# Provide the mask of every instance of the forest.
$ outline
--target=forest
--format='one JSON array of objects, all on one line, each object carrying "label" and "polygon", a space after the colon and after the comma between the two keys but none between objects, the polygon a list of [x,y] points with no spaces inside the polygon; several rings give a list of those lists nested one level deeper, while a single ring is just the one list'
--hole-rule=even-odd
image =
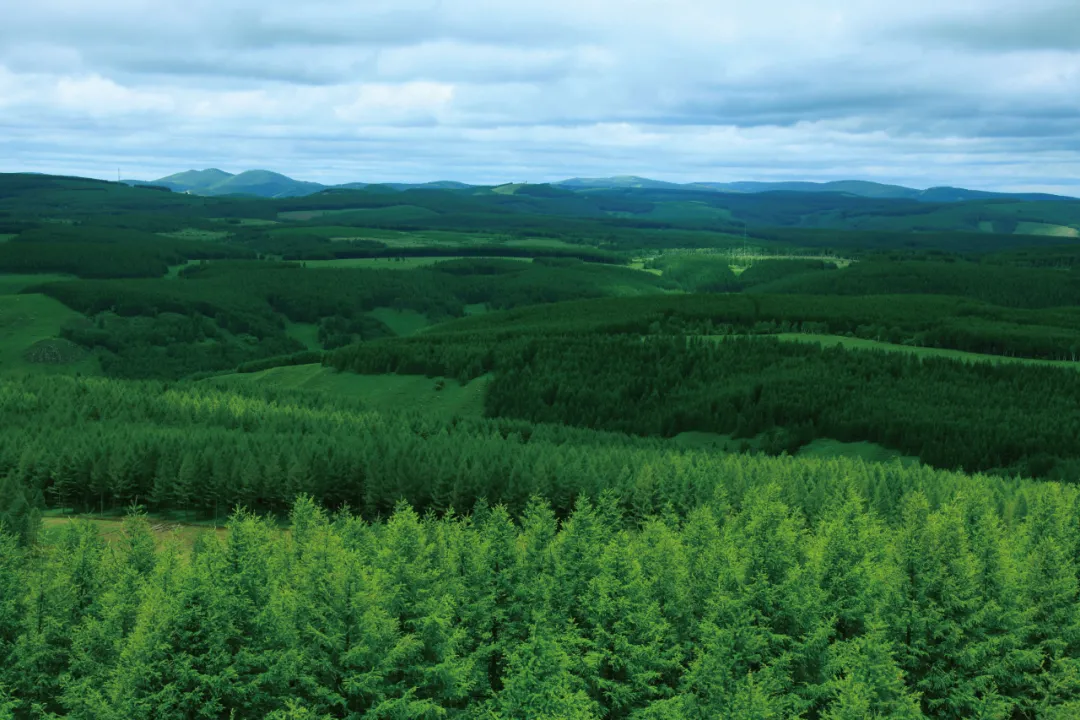
[{"label": "forest", "polygon": [[205,196],[77,178],[0,175],[0,720],[577,718],[603,720],[948,718],[1059,719],[1080,717],[1080,260],[1071,232],[1080,233],[1079,201],[1039,197],[913,200],[831,192],[723,192],[692,187],[459,186],[330,188],[301,197]]}]

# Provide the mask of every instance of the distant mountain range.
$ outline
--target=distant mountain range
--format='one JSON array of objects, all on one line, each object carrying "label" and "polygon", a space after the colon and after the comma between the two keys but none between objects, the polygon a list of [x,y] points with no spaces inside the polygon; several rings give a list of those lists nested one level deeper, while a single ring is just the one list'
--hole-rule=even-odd
[{"label": "distant mountain range", "polygon": [[[894,185],[854,180],[827,182],[733,182],[729,183],[703,182],[679,184],[635,176],[619,176],[604,178],[574,178],[550,184],[570,190],[584,192],[599,190],[626,189],[668,190],[749,194],[772,192],[836,193],[876,199],[906,199],[927,202],[946,203],[976,200],[1005,199],[1024,201],[1051,201],[1076,199],[1063,196],[1037,193],[1000,193],[949,187],[936,187],[923,190]],[[254,170],[233,174],[217,169],[185,171],[153,181],[125,180],[127,184],[163,186],[177,192],[208,196],[237,195],[277,198],[305,196],[331,189],[363,189],[375,185],[361,182],[333,185],[301,181],[268,170]],[[464,190],[481,187],[453,181],[437,181],[425,183],[377,183],[379,187],[402,191],[416,188],[455,190]]]},{"label": "distant mountain range", "polygon": [[901,186],[854,180],[826,182],[733,182],[729,183],[701,182],[682,184],[660,181],[634,176],[620,176],[607,178],[576,178],[556,183],[560,186],[579,190],[625,188],[687,190],[703,190],[732,193],[797,192],[818,193],[840,193],[870,198],[891,199],[908,199],[929,202],[943,203],[993,199],[1010,199],[1028,201],[1075,200],[1071,197],[1038,193],[1001,193],[950,187],[936,187],[922,190]]},{"label": "distant mountain range", "polygon": [[[212,168],[203,170],[190,170],[152,181],[124,180],[129,185],[149,185],[166,187],[176,192],[207,196],[244,195],[268,198],[280,198],[306,196],[330,189],[363,189],[373,184],[359,182],[340,185],[326,185],[314,182],[300,181],[275,172],[264,170],[253,170],[234,174]],[[452,181],[440,181],[420,184],[398,183],[387,183],[378,185],[398,190],[419,188],[440,189],[464,189],[472,186]]]}]

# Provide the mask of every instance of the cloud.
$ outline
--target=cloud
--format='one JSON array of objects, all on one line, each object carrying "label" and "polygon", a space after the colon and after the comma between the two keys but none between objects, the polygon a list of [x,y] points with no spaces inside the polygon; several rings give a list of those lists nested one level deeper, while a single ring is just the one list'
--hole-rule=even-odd
[{"label": "cloud", "polygon": [[942,18],[912,25],[911,32],[915,38],[925,38],[983,52],[996,54],[1008,51],[1039,50],[1080,51],[1080,5],[1072,0],[1032,0],[1032,2],[992,7],[981,13]]},{"label": "cloud", "polygon": [[921,185],[960,184],[976,187],[1073,187],[1080,172],[1080,8],[1074,0],[982,0],[971,2],[848,0],[589,0],[363,0],[259,0],[38,0],[7,7],[0,28],[0,167],[111,176],[119,159],[133,176],[152,178],[190,167],[266,167],[313,180],[549,180],[571,175],[640,174],[675,180],[859,177]]}]

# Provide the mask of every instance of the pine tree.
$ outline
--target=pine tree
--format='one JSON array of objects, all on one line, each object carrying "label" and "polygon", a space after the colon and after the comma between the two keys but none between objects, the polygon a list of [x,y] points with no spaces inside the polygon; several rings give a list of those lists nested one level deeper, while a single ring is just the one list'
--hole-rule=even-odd
[{"label": "pine tree", "polygon": [[572,663],[564,643],[560,641],[560,634],[540,620],[531,630],[527,641],[515,649],[510,658],[505,686],[491,706],[495,716],[507,720],[514,718],[535,718],[539,720],[593,720],[602,717],[597,706],[587,695],[581,682],[571,671]]},{"label": "pine tree", "polygon": [[590,695],[599,704],[606,718],[622,718],[653,700],[670,695],[681,670],[682,650],[671,628],[660,611],[659,603],[650,597],[651,589],[639,559],[633,536],[623,533],[614,538],[602,557],[600,574],[591,581],[583,602],[585,621],[581,629],[589,641],[584,661],[588,671]]}]

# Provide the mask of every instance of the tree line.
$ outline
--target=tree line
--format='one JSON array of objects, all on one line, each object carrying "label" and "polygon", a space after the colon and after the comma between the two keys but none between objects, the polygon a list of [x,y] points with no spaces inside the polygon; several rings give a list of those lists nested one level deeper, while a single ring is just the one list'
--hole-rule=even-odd
[{"label": "tree line", "polygon": [[1006,516],[982,493],[957,494],[935,505],[918,490],[899,495],[895,520],[876,514],[838,466],[834,469],[819,512],[812,518],[765,477],[735,505],[727,500],[720,477],[714,497],[682,515],[669,511],[630,517],[612,494],[578,501],[561,522],[545,500],[533,497],[519,513],[481,502],[468,514],[423,514],[401,503],[383,520],[369,522],[346,511],[328,514],[306,497],[292,505],[287,535],[273,523],[238,510],[223,536],[208,531],[189,550],[173,539],[157,543],[145,515],[131,514],[117,537],[107,540],[93,524],[73,522],[43,535],[36,547],[20,549],[10,536],[0,534],[0,706],[9,718],[189,718],[496,718],[673,720],[677,718],[1072,718],[1080,711],[1077,492],[1054,484],[1032,487],[1024,514]]},{"label": "tree line", "polygon": [[487,415],[669,438],[685,431],[709,431],[747,439],[762,435],[768,452],[793,452],[816,438],[873,442],[905,452],[938,467],[1073,479],[1079,467],[1080,425],[1075,369],[1014,364],[966,363],[949,359],[781,342],[765,337],[691,338],[676,336],[599,335],[523,337],[493,340],[486,335],[432,336],[348,346],[329,355],[325,362],[341,371],[441,375],[465,381],[489,372],[495,375],[484,396]]},{"label": "tree line", "polygon": [[731,502],[738,503],[749,487],[769,477],[808,513],[814,514],[836,471],[850,475],[878,513],[891,518],[898,495],[916,489],[935,499],[960,487],[983,493],[1001,493],[999,509],[1004,513],[1020,483],[1002,478],[978,478],[894,465],[853,465],[741,455],[680,451],[665,440],[503,418],[477,419],[445,418],[414,413],[375,413],[359,401],[318,393],[202,381],[169,384],[88,378],[47,377],[12,380],[0,387],[0,414],[6,431],[0,435],[0,476],[7,484],[0,510],[22,516],[46,507],[78,512],[112,512],[136,502],[155,512],[179,512],[190,518],[220,518],[238,504],[260,512],[283,513],[297,493],[310,494],[332,509],[347,505],[368,518],[387,515],[402,498],[421,512],[469,509],[482,498],[520,513],[532,495],[544,496],[558,515],[566,515],[579,495],[596,499],[605,489],[616,493],[628,512],[647,514],[671,507],[682,513],[711,498],[720,482]]},{"label": "tree line", "polygon": [[72,280],[32,286],[25,291],[43,293],[88,316],[88,321],[65,327],[64,337],[99,354],[103,369],[112,377],[174,379],[195,373],[231,369],[240,364],[305,350],[287,331],[287,321],[319,325],[319,339],[326,350],[394,333],[367,313],[378,308],[416,311],[435,321],[464,316],[468,305],[503,308],[630,292],[659,293],[663,282],[651,275],[616,266],[585,263],[571,258],[540,258],[531,262],[479,258],[443,261],[431,267],[408,270],[353,268],[305,268],[299,263],[225,261],[187,266],[177,278],[118,280]]},{"label": "tree line", "polygon": [[[1073,361],[1080,357],[1080,309],[1073,307],[1034,309],[1006,308],[960,297],[910,294],[854,296],[761,294],[754,289],[743,294],[671,294],[566,302],[558,306],[530,307],[458,320],[430,331],[439,335],[487,335],[500,338],[528,335],[601,334],[683,335],[687,336],[798,333],[843,335],[902,345],[950,349],[984,354]],[[833,276],[832,272],[814,271],[812,275]]]}]

